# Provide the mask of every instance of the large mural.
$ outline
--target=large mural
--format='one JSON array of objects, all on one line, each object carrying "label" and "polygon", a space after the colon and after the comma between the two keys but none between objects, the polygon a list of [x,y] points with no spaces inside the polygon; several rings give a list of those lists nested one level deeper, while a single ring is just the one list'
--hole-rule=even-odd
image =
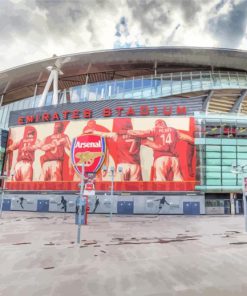
[{"label": "large mural", "polygon": [[[195,126],[193,117],[141,117],[137,118],[117,118],[80,120],[76,121],[60,121],[49,123],[35,124],[10,128],[5,165],[5,170],[8,175],[7,188],[11,190],[62,190],[79,191],[80,173],[78,166],[79,160],[83,161],[84,154],[78,152],[79,148],[83,147],[83,152],[87,152],[87,160],[84,167],[91,166],[96,170],[96,190],[109,191],[111,176],[110,168],[113,168],[115,190],[120,191],[181,191],[194,190],[195,184],[195,168],[196,162],[194,142],[194,134]],[[93,166],[93,160],[92,147],[97,151],[100,161],[96,159],[97,165]],[[104,147],[99,146],[104,143]],[[107,169],[102,170],[102,166]],[[78,161],[75,161],[76,156]]]}]

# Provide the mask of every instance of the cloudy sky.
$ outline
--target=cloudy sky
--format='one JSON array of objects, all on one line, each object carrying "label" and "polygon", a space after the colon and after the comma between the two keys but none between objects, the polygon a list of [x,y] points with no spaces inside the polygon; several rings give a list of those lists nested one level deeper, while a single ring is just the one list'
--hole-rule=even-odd
[{"label": "cloudy sky", "polygon": [[79,52],[126,47],[148,46],[188,46],[233,48],[247,50],[247,0],[108,0],[0,0],[0,53],[1,57],[0,70],[50,57],[54,54],[61,55]]}]

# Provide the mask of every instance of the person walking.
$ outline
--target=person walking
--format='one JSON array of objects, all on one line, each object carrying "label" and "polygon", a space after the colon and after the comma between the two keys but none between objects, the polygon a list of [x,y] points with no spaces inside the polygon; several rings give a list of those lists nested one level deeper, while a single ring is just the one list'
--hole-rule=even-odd
[{"label": "person walking", "polygon": [[61,196],[61,202],[57,205],[62,205],[61,209],[64,209],[65,214],[67,211],[67,200],[63,197],[65,196]]}]

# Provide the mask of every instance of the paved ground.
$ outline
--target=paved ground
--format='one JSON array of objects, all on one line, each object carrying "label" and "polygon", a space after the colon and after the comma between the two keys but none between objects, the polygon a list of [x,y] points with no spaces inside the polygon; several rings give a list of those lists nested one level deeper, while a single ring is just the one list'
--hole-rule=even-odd
[{"label": "paved ground", "polygon": [[73,215],[68,214],[65,221],[62,214],[48,214],[11,212],[3,214],[3,218],[0,222],[0,295],[9,296],[45,296],[52,295],[56,296],[89,295],[111,296],[133,295],[138,296],[189,295],[216,295],[247,295],[247,234],[243,234],[243,217],[213,216],[188,217],[184,216],[140,216],[114,217],[112,224],[105,215],[90,216],[90,225],[82,227],[82,240],[80,246],[75,243],[76,235],[76,228]]}]

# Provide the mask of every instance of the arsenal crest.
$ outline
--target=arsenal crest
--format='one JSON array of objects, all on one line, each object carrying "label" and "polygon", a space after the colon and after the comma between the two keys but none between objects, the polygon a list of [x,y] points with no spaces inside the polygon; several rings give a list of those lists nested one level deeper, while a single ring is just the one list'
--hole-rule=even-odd
[{"label": "arsenal crest", "polygon": [[85,135],[82,135],[73,139],[71,149],[71,157],[72,163],[77,173],[81,175],[82,169],[82,165],[84,162],[84,169],[85,173],[92,172],[97,172],[101,166],[103,162],[105,157],[106,147],[105,139],[103,137],[96,135],[89,134]]}]

